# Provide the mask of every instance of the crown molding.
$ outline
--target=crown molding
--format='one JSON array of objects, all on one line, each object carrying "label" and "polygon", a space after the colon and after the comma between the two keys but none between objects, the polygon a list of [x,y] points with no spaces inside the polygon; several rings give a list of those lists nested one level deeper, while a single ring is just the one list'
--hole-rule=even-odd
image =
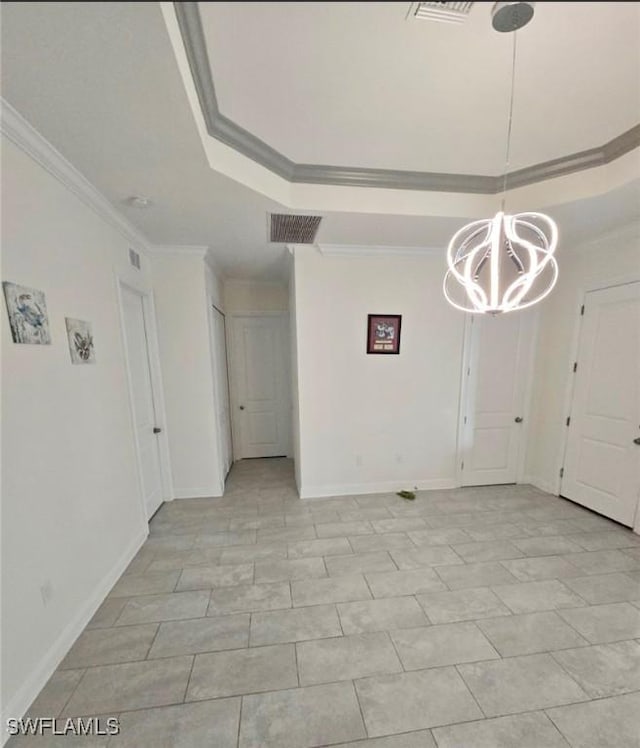
[{"label": "crown molding", "polygon": [[101,218],[113,227],[138,250],[142,250],[145,254],[149,252],[150,244],[145,236],[127,220],[91,182],[77,169],[16,110],[4,98],[0,97],[0,130],[11,142],[48,172]]},{"label": "crown molding", "polygon": [[[295,163],[262,140],[221,113],[218,104],[199,10],[197,2],[174,2],[175,13],[206,128],[209,135],[266,168],[287,181],[295,183],[475,194],[497,194],[502,190],[504,175],[492,176],[487,175],[457,174]],[[510,190],[607,164],[640,146],[640,123],[604,145],[527,167],[507,174]]]},{"label": "crown molding", "polygon": [[423,247],[401,246],[373,245],[351,245],[317,244],[316,247],[323,256],[362,257],[405,257],[412,258],[439,255],[443,252],[443,247]]}]

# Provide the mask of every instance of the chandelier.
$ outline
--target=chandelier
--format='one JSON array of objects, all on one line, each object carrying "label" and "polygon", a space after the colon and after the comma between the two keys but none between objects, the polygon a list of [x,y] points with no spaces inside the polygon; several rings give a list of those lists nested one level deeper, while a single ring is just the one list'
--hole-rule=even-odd
[{"label": "chandelier", "polygon": [[526,308],[540,301],[549,294],[557,281],[558,267],[554,254],[558,238],[557,225],[548,215],[536,212],[527,212],[511,215],[505,212],[505,204],[513,112],[517,31],[532,19],[534,2],[497,2],[492,10],[492,24],[496,31],[513,33],[513,42],[511,88],[501,209],[493,218],[478,220],[464,226],[454,234],[448,245],[446,257],[448,266],[443,285],[444,295],[451,305],[465,312],[497,314]]}]

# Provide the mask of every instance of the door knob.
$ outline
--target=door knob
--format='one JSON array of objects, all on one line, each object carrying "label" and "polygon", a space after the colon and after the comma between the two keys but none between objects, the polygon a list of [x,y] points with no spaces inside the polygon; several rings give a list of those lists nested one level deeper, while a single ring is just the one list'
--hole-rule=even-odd
[{"label": "door knob", "polygon": [[519,416],[518,416],[514,419],[516,423],[521,423],[523,422],[523,418]]},{"label": "door knob", "polygon": [[154,427],[153,430],[153,434],[157,434],[161,433],[162,429],[158,427]]},{"label": "door knob", "polygon": [[640,437],[638,437],[634,439],[634,444],[639,445],[640,445]]},{"label": "door knob", "polygon": [[244,405],[240,405],[239,408],[240,410],[244,410],[245,408],[245,406]]}]

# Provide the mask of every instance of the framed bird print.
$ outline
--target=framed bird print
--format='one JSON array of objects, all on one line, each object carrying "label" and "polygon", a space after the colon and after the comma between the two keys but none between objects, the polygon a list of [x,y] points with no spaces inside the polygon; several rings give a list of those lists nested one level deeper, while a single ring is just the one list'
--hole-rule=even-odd
[{"label": "framed bird print", "polygon": [[51,340],[48,315],[44,293],[38,290],[22,286],[9,282],[3,282],[3,288],[12,336],[14,343],[25,344],[50,344]]},{"label": "framed bird print", "polygon": [[66,318],[66,324],[71,360],[73,364],[91,364],[95,363],[95,356],[91,324],[86,321],[70,318]]}]

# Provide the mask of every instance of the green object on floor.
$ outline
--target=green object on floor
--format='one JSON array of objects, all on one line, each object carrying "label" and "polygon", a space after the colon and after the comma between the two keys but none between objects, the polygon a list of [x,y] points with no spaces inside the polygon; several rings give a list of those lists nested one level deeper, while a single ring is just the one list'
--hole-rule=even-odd
[{"label": "green object on floor", "polygon": [[415,494],[415,493],[411,491],[402,490],[398,492],[397,491],[397,495],[405,499],[410,500],[414,500],[416,495]]}]

